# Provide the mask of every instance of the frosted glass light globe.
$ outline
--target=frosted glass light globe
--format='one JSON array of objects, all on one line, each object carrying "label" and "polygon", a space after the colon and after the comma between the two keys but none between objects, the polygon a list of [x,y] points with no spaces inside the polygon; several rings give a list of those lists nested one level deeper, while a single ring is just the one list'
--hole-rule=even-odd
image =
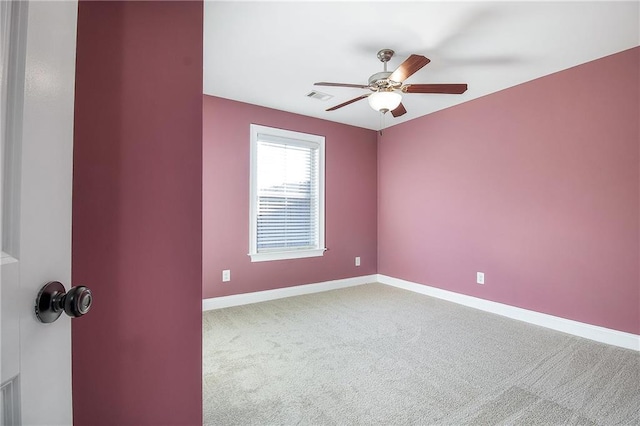
[{"label": "frosted glass light globe", "polygon": [[394,92],[383,91],[381,92],[376,92],[372,94],[368,98],[368,102],[372,109],[385,113],[393,110],[398,107],[402,100],[402,96],[398,93]]}]

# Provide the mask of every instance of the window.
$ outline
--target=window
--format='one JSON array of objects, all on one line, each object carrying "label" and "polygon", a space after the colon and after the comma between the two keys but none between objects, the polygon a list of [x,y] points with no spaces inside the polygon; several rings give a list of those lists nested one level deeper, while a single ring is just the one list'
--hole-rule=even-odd
[{"label": "window", "polygon": [[324,137],[251,124],[251,147],[250,253],[252,262],[322,256],[324,251]]}]

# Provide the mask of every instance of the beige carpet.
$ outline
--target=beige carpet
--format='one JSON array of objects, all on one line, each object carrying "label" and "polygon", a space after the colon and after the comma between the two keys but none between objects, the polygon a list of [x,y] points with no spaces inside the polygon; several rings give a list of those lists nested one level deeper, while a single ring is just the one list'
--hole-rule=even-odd
[{"label": "beige carpet", "polygon": [[557,425],[640,425],[640,353],[602,344],[380,284],[369,284],[334,291],[206,312],[203,316],[204,422],[208,425],[373,425],[457,425],[462,424]]}]

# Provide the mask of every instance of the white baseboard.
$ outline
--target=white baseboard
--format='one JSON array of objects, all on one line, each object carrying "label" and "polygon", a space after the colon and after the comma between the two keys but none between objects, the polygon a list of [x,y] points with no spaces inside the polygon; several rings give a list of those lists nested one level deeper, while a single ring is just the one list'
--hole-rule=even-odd
[{"label": "white baseboard", "polygon": [[456,303],[514,319],[600,342],[637,351],[640,351],[640,336],[633,334],[575,321],[499,303],[424,285],[379,274],[377,274],[377,282]]},{"label": "white baseboard", "polygon": [[283,298],[327,291],[376,282],[378,275],[369,275],[357,277],[316,283],[263,291],[241,294],[204,299],[202,306],[204,311],[212,310],[261,302]]}]

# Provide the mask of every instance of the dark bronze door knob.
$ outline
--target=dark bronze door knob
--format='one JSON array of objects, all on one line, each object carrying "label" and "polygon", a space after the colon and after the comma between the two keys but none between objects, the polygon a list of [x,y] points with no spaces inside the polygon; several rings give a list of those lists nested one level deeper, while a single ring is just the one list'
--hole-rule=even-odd
[{"label": "dark bronze door knob", "polygon": [[53,322],[59,318],[63,311],[72,318],[79,317],[86,314],[90,309],[92,302],[92,295],[90,289],[84,286],[77,286],[72,288],[66,293],[64,287],[60,282],[54,281],[46,284],[40,291],[36,299],[35,312],[38,319],[44,323],[49,323]]}]

